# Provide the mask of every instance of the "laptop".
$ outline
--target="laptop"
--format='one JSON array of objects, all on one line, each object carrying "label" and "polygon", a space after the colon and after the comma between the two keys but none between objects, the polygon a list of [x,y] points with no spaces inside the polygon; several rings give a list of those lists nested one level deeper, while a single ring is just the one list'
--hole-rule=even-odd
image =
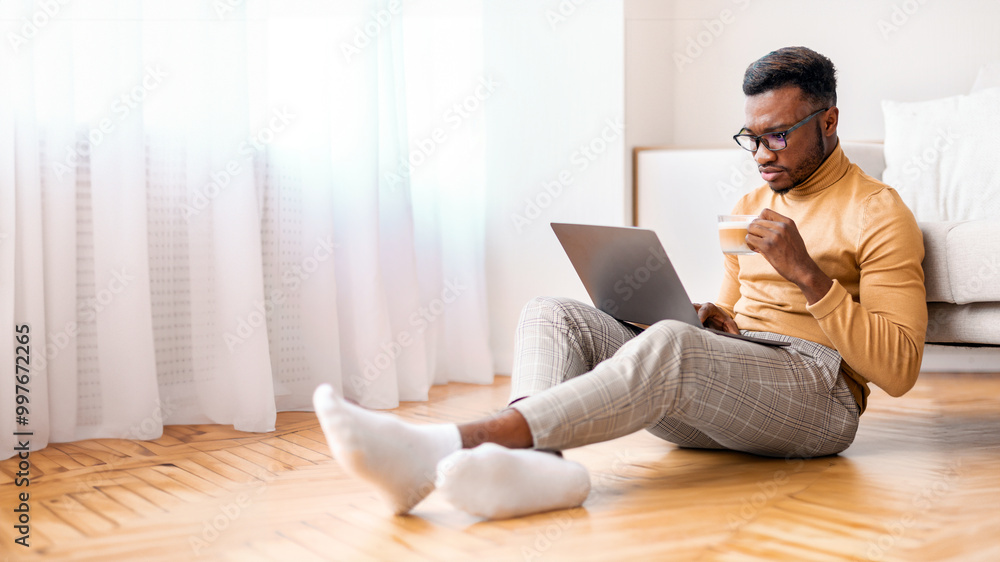
[{"label": "laptop", "polygon": [[788,346],[788,342],[767,340],[704,327],[700,321],[692,303],[658,238],[653,231],[634,227],[616,227],[576,224],[551,223],[551,227],[562,245],[596,307],[621,321],[642,326],[648,326],[665,319],[678,320],[723,336],[770,346]]}]

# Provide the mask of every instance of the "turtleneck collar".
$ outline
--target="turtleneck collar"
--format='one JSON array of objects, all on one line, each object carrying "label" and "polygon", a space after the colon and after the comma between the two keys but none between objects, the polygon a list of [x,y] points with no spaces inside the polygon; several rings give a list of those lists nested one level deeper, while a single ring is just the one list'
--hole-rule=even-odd
[{"label": "turtleneck collar", "polygon": [[849,169],[850,163],[843,151],[838,138],[838,142],[834,150],[819,167],[805,181],[783,195],[791,200],[800,200],[807,199],[843,178]]}]

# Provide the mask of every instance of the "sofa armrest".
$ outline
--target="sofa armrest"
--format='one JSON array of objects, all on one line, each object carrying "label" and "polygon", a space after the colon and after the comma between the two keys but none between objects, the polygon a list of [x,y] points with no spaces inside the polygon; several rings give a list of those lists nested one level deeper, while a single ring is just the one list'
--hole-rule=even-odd
[{"label": "sofa armrest", "polygon": [[923,233],[925,252],[923,264],[928,302],[937,302],[959,304],[1000,302],[1000,222],[983,220],[953,222],[918,222]]},{"label": "sofa armrest", "polygon": [[842,147],[846,155],[850,161],[856,164],[867,174],[880,182],[886,166],[884,154],[884,145],[880,142],[842,141]]}]

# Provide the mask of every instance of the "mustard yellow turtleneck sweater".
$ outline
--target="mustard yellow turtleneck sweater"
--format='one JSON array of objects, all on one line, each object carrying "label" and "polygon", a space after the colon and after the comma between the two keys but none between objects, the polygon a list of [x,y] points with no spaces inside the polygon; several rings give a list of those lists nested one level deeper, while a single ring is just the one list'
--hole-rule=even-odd
[{"label": "mustard yellow turtleneck sweater", "polygon": [[922,235],[913,216],[894,189],[870,177],[848,160],[839,146],[805,182],[780,196],[765,185],[745,195],[736,205],[732,213],[757,215],[766,207],[794,220],[812,259],[835,283],[826,295],[811,306],[797,286],[781,277],[762,255],[725,256],[725,276],[717,304],[733,317],[741,329],[779,333],[819,343],[837,350],[843,359],[841,369],[862,412],[866,406],[869,380],[893,396],[900,396],[914,385],[921,363],[927,319],[922,261],[924,254]]}]

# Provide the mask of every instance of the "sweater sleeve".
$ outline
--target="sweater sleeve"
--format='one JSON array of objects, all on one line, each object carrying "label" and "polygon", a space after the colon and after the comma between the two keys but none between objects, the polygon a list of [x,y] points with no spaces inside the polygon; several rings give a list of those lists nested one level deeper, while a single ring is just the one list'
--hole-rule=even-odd
[{"label": "sweater sleeve", "polygon": [[927,323],[926,297],[922,264],[924,252],[922,235],[913,216],[893,189],[885,188],[867,199],[856,256],[860,270],[859,301],[855,301],[837,280],[824,298],[807,308],[848,365],[857,373],[893,396],[901,396],[915,384],[921,363]]},{"label": "sweater sleeve", "polygon": [[739,270],[739,264],[737,255],[724,255],[724,273],[719,295],[715,304],[731,317],[735,319],[735,306],[741,295],[740,288],[740,283],[738,278]]}]

